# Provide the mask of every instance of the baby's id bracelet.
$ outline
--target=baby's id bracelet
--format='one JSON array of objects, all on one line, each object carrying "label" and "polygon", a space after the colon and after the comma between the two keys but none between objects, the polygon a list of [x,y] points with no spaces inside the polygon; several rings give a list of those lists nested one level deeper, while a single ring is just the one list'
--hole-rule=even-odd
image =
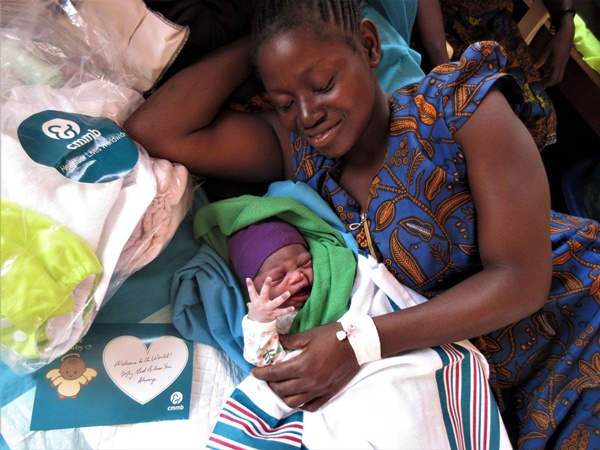
[{"label": "baby's id bracelet", "polygon": [[379,337],[377,329],[371,317],[367,315],[368,316],[354,317],[349,318],[343,317],[340,320],[343,330],[336,332],[337,339],[341,341],[347,338],[353,349],[359,365],[369,362],[381,359],[381,350]]}]

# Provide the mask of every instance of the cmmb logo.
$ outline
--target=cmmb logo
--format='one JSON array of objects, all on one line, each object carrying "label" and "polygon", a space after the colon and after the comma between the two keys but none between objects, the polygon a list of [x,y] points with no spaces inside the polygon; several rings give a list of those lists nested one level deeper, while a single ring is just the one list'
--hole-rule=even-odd
[{"label": "cmmb logo", "polygon": [[172,404],[173,405],[169,406],[168,406],[167,410],[170,411],[184,410],[184,405],[179,404],[183,401],[183,394],[178,391],[171,393],[170,400]]},{"label": "cmmb logo", "polygon": [[70,120],[57,118],[46,121],[42,126],[42,130],[45,135],[53,139],[59,140],[63,140],[72,139],[76,137],[80,134],[80,129],[79,125],[75,122]]},{"label": "cmmb logo", "polygon": [[75,181],[90,183],[109,182],[123,177],[135,167],[139,154],[136,144],[127,135],[123,129],[110,119],[103,117],[98,117],[53,110],[47,110],[31,115],[18,126],[17,134],[22,147],[32,160],[40,164],[54,168],[65,177]]}]

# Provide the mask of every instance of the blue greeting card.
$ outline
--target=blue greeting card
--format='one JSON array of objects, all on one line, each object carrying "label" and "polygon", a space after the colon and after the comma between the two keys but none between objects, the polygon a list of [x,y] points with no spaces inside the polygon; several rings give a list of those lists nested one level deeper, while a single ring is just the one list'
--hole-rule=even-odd
[{"label": "blue greeting card", "polygon": [[30,430],[42,430],[183,419],[189,419],[193,357],[193,345],[190,341],[184,340],[171,324],[113,324],[95,323],[84,337],[65,355],[39,370]]}]

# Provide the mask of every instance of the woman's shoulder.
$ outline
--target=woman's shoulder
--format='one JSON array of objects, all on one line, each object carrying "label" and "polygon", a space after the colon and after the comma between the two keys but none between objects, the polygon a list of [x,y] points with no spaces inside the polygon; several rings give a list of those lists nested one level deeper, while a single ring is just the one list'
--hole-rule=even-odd
[{"label": "woman's shoulder", "polygon": [[419,82],[402,88],[397,91],[401,95],[414,95],[425,92],[453,89],[460,85],[477,83],[484,78],[505,76],[504,69],[506,62],[506,54],[502,46],[493,41],[482,41],[470,45],[464,52],[458,61],[448,63],[437,66]]},{"label": "woman's shoulder", "polygon": [[418,107],[426,100],[427,104],[434,105],[439,114],[443,115],[451,130],[457,130],[475,110],[492,86],[498,86],[512,105],[514,110],[518,113],[523,99],[521,90],[514,78],[505,72],[506,54],[504,50],[498,43],[491,41],[476,42],[468,47],[458,61],[437,66],[420,82],[396,91],[395,98],[400,104],[413,103]]}]

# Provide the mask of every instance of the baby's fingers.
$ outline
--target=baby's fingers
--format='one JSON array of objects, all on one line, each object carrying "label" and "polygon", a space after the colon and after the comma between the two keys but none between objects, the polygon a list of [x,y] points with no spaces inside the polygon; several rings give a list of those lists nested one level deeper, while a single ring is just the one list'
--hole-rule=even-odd
[{"label": "baby's fingers", "polygon": [[270,277],[267,277],[261,289],[260,293],[258,293],[255,287],[253,282],[250,278],[246,278],[246,283],[249,295],[252,302],[258,302],[265,303],[269,302],[270,289],[272,280]]},{"label": "baby's fingers", "polygon": [[255,300],[258,296],[259,295],[257,292],[253,282],[250,278],[246,278],[246,284],[250,299]]},{"label": "baby's fingers", "polygon": [[294,312],[295,308],[293,306],[289,306],[291,307],[275,309],[273,312],[273,314],[275,317],[279,317],[284,316],[293,312]]},{"label": "baby's fingers", "polygon": [[[271,305],[275,308],[277,308],[285,302],[290,296],[291,295],[289,291],[284,292],[284,293],[277,297],[272,300],[271,301]],[[293,312],[293,308],[292,306],[292,310]]]},{"label": "baby's fingers", "polygon": [[261,289],[260,296],[262,300],[267,301],[269,300],[270,290],[272,281],[272,277],[266,277],[265,281]]},{"label": "baby's fingers", "polygon": [[289,291],[287,291],[282,294],[269,302],[269,308],[272,308],[273,317],[280,317],[291,313],[295,310],[294,306],[290,306],[286,308],[279,308],[285,301],[289,299],[290,295],[291,295]]}]

